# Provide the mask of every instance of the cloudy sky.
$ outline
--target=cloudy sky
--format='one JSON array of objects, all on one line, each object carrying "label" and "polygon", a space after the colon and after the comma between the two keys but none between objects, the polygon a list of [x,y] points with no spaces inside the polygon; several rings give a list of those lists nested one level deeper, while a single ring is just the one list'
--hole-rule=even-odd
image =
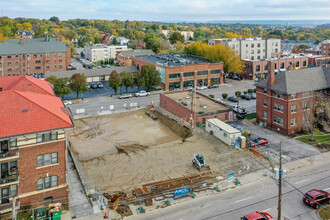
[{"label": "cloudy sky", "polygon": [[330,0],[227,0],[0,0],[0,11],[1,15],[13,18],[18,17],[43,18],[49,19],[52,16],[57,16],[62,20],[66,20],[71,18],[106,19],[157,21],[200,21],[223,20],[289,20],[312,19],[330,19]]}]

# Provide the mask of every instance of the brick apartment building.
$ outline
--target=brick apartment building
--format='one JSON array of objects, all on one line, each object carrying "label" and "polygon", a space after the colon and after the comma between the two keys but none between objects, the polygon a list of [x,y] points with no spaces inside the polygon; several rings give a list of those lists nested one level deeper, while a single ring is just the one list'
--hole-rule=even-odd
[{"label": "brick apartment building", "polygon": [[154,52],[151,50],[125,50],[127,51],[122,51],[118,53],[116,57],[117,59],[117,63],[121,66],[132,66],[132,57],[137,56],[150,55],[154,55]]},{"label": "brick apartment building", "polygon": [[270,61],[268,62],[269,74],[266,80],[261,81],[256,84],[257,90],[257,123],[260,123],[271,129],[287,135],[301,131],[301,129],[305,128],[306,121],[304,109],[310,114],[313,112],[313,101],[315,92],[329,92],[330,86],[330,68],[322,67],[308,68],[286,71],[275,75],[275,64]]},{"label": "brick apartment building", "polygon": [[190,122],[192,116],[197,126],[205,125],[207,119],[216,118],[222,121],[233,120],[233,113],[232,108],[228,105],[224,103],[212,99],[208,96],[198,92],[196,94],[195,102],[193,106],[193,111],[191,111],[192,90],[187,90],[183,91],[179,91],[167,92],[160,94],[160,107],[165,110],[185,121]]},{"label": "brick apartment building", "polygon": [[244,73],[244,78],[254,80],[259,79],[257,80],[263,79],[267,77],[268,67],[268,62],[271,61],[275,64],[275,73],[282,72],[286,71],[288,68],[291,69],[295,69],[304,68],[308,67],[311,56],[307,55],[293,55],[291,56],[278,58],[274,58],[264,59],[254,61],[248,60],[243,60],[244,64],[245,64]]},{"label": "brick apartment building", "polygon": [[323,41],[321,44],[321,49],[320,47],[321,51],[321,55],[328,56],[330,56],[330,40],[325,40],[327,41]]},{"label": "brick apartment building", "polygon": [[68,202],[68,188],[66,180],[66,149],[67,143],[66,134],[66,130],[73,127],[70,111],[65,108],[61,99],[55,96],[51,85],[46,81],[24,75],[22,76],[12,76],[2,77],[0,81],[0,120],[1,124],[0,135],[0,173],[1,177],[0,182],[0,213],[8,212],[12,210],[12,202],[14,197],[18,198],[16,203],[18,208],[28,204],[32,204],[36,206],[51,202]]},{"label": "brick apartment building", "polygon": [[32,75],[39,74],[43,74],[47,72],[62,71],[66,70],[71,63],[71,51],[70,47],[66,46],[66,43],[46,36],[45,38],[29,39],[9,39],[2,43],[0,43],[0,76]]},{"label": "brick apartment building", "polygon": [[233,38],[235,39],[209,39],[207,43],[211,45],[222,44],[226,45],[235,50],[236,54],[240,56],[241,59],[248,60],[254,60],[267,59],[273,57],[280,57],[281,51],[281,39],[263,38],[237,38],[239,39]]},{"label": "brick apartment building", "polygon": [[144,65],[153,65],[160,72],[161,78],[161,85],[164,90],[183,89],[188,87],[192,87],[196,84],[198,86],[209,86],[215,84],[223,84],[223,62],[218,62],[213,60],[190,55],[180,54],[159,54],[161,55],[138,56],[132,57],[133,65],[140,71]]}]

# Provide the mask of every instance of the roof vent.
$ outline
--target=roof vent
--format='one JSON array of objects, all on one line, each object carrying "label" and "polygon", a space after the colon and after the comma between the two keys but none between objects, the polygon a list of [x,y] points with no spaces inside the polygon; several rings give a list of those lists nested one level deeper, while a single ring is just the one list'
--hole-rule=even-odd
[{"label": "roof vent", "polygon": [[2,91],[2,87],[0,87],[0,91]]},{"label": "roof vent", "polygon": [[23,112],[28,112],[28,109],[24,109],[24,110],[21,111]]}]

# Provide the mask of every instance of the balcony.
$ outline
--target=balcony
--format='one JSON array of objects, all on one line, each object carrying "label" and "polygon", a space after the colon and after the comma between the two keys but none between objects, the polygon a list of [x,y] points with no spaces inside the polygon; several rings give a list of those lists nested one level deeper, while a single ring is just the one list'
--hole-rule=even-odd
[{"label": "balcony", "polygon": [[8,159],[6,158],[17,157],[19,156],[19,151],[17,150],[9,150],[11,151],[0,152],[0,161],[5,158]]},{"label": "balcony", "polygon": [[0,185],[9,184],[13,182],[17,182],[19,177],[19,176],[17,171],[11,171],[13,172],[9,173],[9,175],[4,178],[1,178],[0,181]]},{"label": "balcony", "polygon": [[[12,205],[13,207],[12,201],[7,201],[10,199],[8,199],[5,204],[0,204],[0,213],[4,213],[12,211]],[[17,209],[19,209],[20,205],[19,199],[16,199],[16,204],[15,202]],[[4,199],[1,200],[4,201]]]}]

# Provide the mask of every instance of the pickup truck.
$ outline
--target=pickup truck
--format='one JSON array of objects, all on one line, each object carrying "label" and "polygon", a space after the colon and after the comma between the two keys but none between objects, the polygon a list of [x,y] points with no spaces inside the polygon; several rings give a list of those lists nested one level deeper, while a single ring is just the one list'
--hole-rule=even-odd
[{"label": "pickup truck", "polygon": [[141,91],[140,91],[136,93],[135,92],[135,97],[149,96],[150,94],[150,92],[147,92],[143,90]]},{"label": "pickup truck", "polygon": [[245,109],[246,108],[243,108],[239,106],[233,106],[233,110],[236,114],[237,113],[244,115],[247,113]]}]

